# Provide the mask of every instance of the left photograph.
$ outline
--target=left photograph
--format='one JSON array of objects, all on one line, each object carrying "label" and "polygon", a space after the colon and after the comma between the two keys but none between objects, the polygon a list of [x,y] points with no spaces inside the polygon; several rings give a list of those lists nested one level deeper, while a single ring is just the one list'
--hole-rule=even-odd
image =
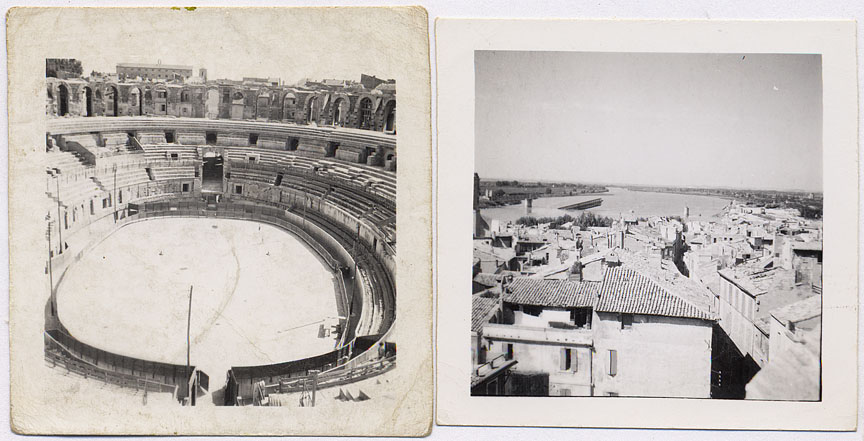
[{"label": "left photograph", "polygon": [[[429,155],[428,78],[413,75],[429,66],[410,62],[424,56],[388,61],[389,39],[369,39],[368,22],[387,22],[377,37],[390,33],[423,46],[427,35],[402,28],[416,21],[425,25],[425,10],[412,8],[274,10],[281,21],[257,9],[166,9],[140,11],[105,9],[94,14],[146,20],[161,17],[191,26],[263,23],[263,27],[291,24],[283,37],[306,34],[304,28],[356,18],[355,23],[297,43],[294,49],[249,38],[241,29],[215,40],[202,31],[178,42],[179,26],[157,39],[167,47],[145,49],[140,39],[121,49],[90,45],[65,49],[48,41],[40,72],[43,147],[26,152],[40,168],[10,173],[13,182],[40,181],[38,198],[29,200],[26,214],[13,208],[24,194],[12,191],[11,211],[21,223],[11,230],[13,261],[23,254],[13,240],[29,236],[28,259],[40,268],[39,278],[26,277],[13,267],[12,358],[21,361],[40,347],[42,361],[17,364],[27,372],[13,370],[13,429],[22,433],[124,434],[144,433],[251,434],[422,435],[431,422],[431,368],[423,360],[431,355],[431,332],[411,323],[430,323],[431,309],[399,313],[401,302],[431,303],[431,289],[398,279],[401,264],[431,268],[414,244],[406,257],[397,252],[397,233],[423,238],[431,224],[420,190],[431,192],[431,181],[422,181],[423,155]],[[269,419],[254,415],[263,407],[309,408],[301,414]],[[14,410],[35,404],[37,410],[63,415],[55,426]],[[410,377],[429,378],[429,394],[406,397]],[[410,178],[401,178],[396,155],[404,140],[416,154],[405,157]],[[106,423],[119,411],[145,414],[133,424]],[[325,50],[328,42],[353,34],[360,40],[342,50]],[[94,11],[53,12],[60,19],[86,22]],[[412,189],[403,216],[398,204],[405,180]],[[396,117],[397,88],[411,110]],[[31,25],[50,16],[40,10],[17,24]],[[232,407],[236,415],[225,420],[223,412],[205,407]],[[39,399],[42,389],[56,391],[54,400]],[[12,57],[10,72],[24,64]]]},{"label": "left photograph", "polygon": [[[45,356],[50,368],[91,393],[123,394],[143,404],[241,406],[321,406],[317,390],[350,386],[360,388],[353,400],[365,400],[376,389],[387,393],[378,378],[396,367],[396,345],[389,332],[396,318],[395,260],[396,230],[396,80],[361,74],[356,79],[302,79],[287,85],[282,78],[246,76],[236,79],[207,79],[207,67],[148,63],[85,66],[80,59],[46,59],[47,100],[45,221],[51,295],[46,309]],[[101,277],[97,274],[123,274],[123,281]]]}]

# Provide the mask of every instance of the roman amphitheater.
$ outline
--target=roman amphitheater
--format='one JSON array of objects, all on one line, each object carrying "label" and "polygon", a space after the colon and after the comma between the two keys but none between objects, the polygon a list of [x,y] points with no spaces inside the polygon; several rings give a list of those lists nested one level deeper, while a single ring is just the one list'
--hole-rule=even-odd
[{"label": "roman amphitheater", "polygon": [[309,82],[292,87],[255,81],[207,81],[197,84],[169,81],[131,81],[91,78],[47,78],[45,208],[47,251],[46,273],[51,289],[45,305],[45,359],[52,376],[77,382],[100,394],[168,405],[313,405],[328,393],[336,403],[376,399],[369,389],[356,389],[357,384],[382,384],[395,367],[396,345],[392,330],[395,319],[396,176],[395,81],[381,81],[377,84]]}]

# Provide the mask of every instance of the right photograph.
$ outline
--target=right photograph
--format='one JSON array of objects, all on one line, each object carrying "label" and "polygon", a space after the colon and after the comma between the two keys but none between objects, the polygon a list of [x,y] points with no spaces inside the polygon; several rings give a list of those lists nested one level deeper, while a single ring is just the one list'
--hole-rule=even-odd
[{"label": "right photograph", "polygon": [[788,401],[822,401],[823,103],[822,58],[819,54],[502,51],[474,51],[475,121],[470,395],[475,396],[543,396],[656,397]]}]

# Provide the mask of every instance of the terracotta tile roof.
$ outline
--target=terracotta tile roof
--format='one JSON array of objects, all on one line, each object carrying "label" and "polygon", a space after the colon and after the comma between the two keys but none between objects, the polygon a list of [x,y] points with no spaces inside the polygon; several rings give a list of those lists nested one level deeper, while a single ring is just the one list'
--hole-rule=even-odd
[{"label": "terracotta tile roof", "polygon": [[498,274],[483,273],[479,273],[474,277],[473,281],[481,285],[489,287],[497,286],[504,275]]},{"label": "terracotta tile roof", "polygon": [[481,295],[475,295],[472,299],[472,332],[479,332],[488,321],[497,306],[497,298],[489,297],[485,297]]},{"label": "terracotta tile roof", "polygon": [[508,286],[503,300],[508,303],[556,307],[593,307],[600,282],[572,282],[568,280],[543,280],[524,278],[515,278]]},{"label": "terracotta tile roof", "polygon": [[600,297],[594,309],[603,312],[615,312],[711,320],[716,319],[712,315],[701,310],[692,304],[671,293],[649,278],[631,269],[623,267],[608,267],[605,271],[602,283],[599,290]]}]

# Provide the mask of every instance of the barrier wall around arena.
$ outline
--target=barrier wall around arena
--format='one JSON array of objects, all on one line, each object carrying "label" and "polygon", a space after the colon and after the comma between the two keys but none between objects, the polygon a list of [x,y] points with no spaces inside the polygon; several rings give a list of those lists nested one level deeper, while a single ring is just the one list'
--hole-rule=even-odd
[{"label": "barrier wall around arena", "polygon": [[[114,222],[113,216],[105,216],[87,227],[87,235],[93,240],[77,253],[58,256],[55,260],[63,260],[61,273],[90,249],[122,226],[152,218],[167,217],[208,217],[247,220],[273,224],[290,232],[312,248],[331,269],[340,273],[354,262],[351,253],[333,237],[333,232],[321,227],[311,220],[283,209],[255,204],[220,203],[214,210],[205,203],[196,201],[171,201],[145,204],[130,204],[129,214]],[[361,362],[352,362],[353,355],[363,362],[376,359],[379,351],[373,349],[378,336],[358,338],[354,336],[356,321],[351,321],[350,317],[358,315],[355,310],[361,308],[363,297],[373,295],[364,291],[359,279],[355,277],[350,288],[343,285],[337,292],[337,302],[340,316],[349,317],[347,322],[341,321],[343,334],[340,339],[341,346],[332,352],[313,357],[271,365],[233,368],[229,376],[238,395],[233,396],[249,396],[252,391],[252,385],[259,381],[273,381],[278,378],[308,375],[310,370],[332,371],[343,365],[354,367]],[[131,365],[140,367],[124,374],[142,377],[143,381],[156,377],[160,371],[155,367],[161,364],[108,353],[75,340],[78,346],[85,345],[90,352],[101,351],[96,358],[123,360],[121,366]],[[58,328],[50,331],[70,341],[75,339],[62,331],[62,324],[57,318]],[[356,297],[350,311],[348,305],[347,288],[362,295]],[[391,319],[387,327],[393,327]],[[385,337],[380,337],[381,345]]]},{"label": "barrier wall around arena", "polygon": [[196,367],[155,362],[114,354],[79,341],[61,330],[54,329],[45,331],[45,341],[46,361],[66,368],[69,372],[122,387],[148,391],[173,393],[176,399],[185,398]]}]

